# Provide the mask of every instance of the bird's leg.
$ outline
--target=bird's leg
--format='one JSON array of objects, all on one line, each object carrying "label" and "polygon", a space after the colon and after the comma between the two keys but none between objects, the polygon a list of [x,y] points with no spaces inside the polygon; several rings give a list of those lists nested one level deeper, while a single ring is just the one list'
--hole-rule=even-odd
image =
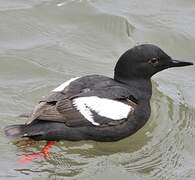
[{"label": "bird's leg", "polygon": [[42,148],[41,153],[45,156],[43,157],[48,158],[49,156],[49,152],[52,147],[55,143],[55,141],[48,141],[46,145]]},{"label": "bird's leg", "polygon": [[24,164],[32,162],[34,159],[37,159],[42,157],[47,158],[49,157],[49,151],[55,143],[55,141],[48,141],[46,145],[42,148],[40,152],[30,154],[26,155],[24,155],[17,160],[17,162]]}]

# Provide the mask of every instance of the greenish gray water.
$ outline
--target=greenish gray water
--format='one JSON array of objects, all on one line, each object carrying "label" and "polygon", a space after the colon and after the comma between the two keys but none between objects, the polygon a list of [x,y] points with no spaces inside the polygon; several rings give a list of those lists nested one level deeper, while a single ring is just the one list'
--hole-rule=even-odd
[{"label": "greenish gray water", "polygon": [[[137,0],[68,0],[64,1],[58,0],[0,0],[0,112],[1,127],[11,124],[24,122],[24,120],[17,118],[18,114],[31,110],[40,97],[64,81],[72,77],[90,74],[103,74],[109,76],[113,76],[113,68],[120,54],[136,44],[145,43],[155,43],[171,55],[176,58],[195,62],[195,16],[195,1],[173,0],[153,0],[149,1]],[[52,150],[50,159],[41,159],[26,165],[17,164],[16,160],[22,155],[38,151],[46,142],[31,142],[32,144],[10,142],[0,130],[0,179],[58,179],[114,179],[142,180],[144,179],[191,180],[195,179],[195,92],[195,67],[189,67],[167,70],[155,76],[153,80],[152,114],[147,124],[137,133],[132,136],[118,142],[108,143],[102,143],[90,141],[72,142],[65,141],[57,143]]]}]

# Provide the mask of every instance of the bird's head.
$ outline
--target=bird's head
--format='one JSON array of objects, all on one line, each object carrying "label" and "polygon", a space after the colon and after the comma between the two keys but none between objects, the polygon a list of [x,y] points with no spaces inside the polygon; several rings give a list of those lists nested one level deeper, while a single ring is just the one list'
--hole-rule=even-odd
[{"label": "bird's head", "polygon": [[150,44],[143,44],[133,47],[133,48],[126,51],[119,59],[115,67],[115,79],[125,79],[129,80],[134,78],[139,79],[139,78],[144,79],[149,79],[156,73],[168,68],[185,66],[192,65],[194,64],[192,62],[188,62],[176,60],[173,59],[157,46]]}]

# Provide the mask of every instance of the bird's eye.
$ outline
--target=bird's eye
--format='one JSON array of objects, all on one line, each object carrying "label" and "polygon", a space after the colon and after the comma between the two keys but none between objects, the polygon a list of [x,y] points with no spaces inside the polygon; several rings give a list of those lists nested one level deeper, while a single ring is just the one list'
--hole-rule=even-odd
[{"label": "bird's eye", "polygon": [[158,58],[153,58],[149,60],[148,63],[153,65],[157,65],[159,61]]}]

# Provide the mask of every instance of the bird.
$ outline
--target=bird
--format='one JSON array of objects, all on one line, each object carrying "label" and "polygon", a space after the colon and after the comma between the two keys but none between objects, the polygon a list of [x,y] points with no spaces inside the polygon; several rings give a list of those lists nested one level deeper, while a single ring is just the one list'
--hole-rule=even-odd
[{"label": "bird", "polygon": [[40,100],[31,113],[24,113],[21,117],[27,118],[27,122],[23,124],[10,125],[4,128],[4,131],[7,137],[28,138],[36,140],[58,141],[61,140],[77,141],[82,140],[90,140],[108,142],[120,140],[133,134],[143,127],[150,117],[151,112],[150,101],[152,93],[152,88],[151,77],[157,73],[168,68],[192,65],[194,64],[191,62],[180,61],[172,58],[156,45],[150,44],[140,44],[128,50],[119,57],[114,69],[114,77],[112,78],[101,75],[88,75],[81,77],[77,77],[70,79],[51,91],[47,96],[41,98]]}]

